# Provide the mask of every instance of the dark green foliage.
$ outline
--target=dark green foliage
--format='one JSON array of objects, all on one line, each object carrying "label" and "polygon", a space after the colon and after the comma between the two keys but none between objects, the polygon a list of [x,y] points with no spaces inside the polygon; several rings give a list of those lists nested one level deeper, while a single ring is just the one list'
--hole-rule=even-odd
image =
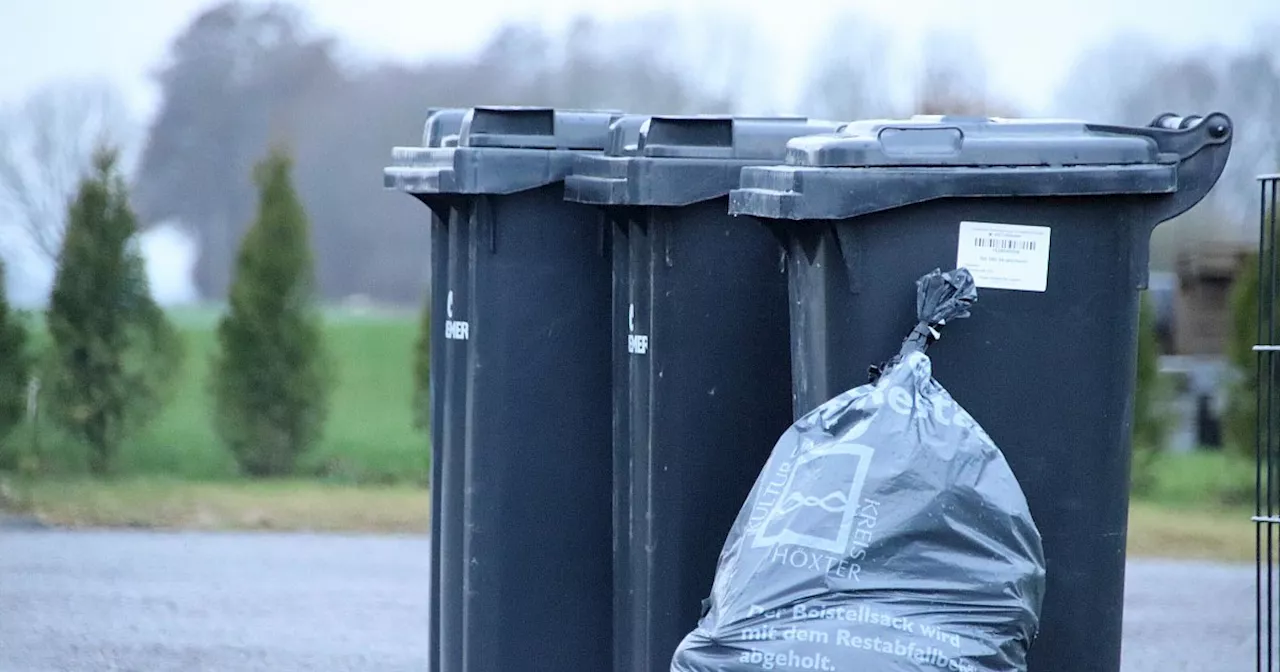
[{"label": "dark green foliage", "polygon": [[319,313],[313,305],[313,264],[307,217],[291,182],[292,160],[278,148],[257,165],[253,174],[259,190],[258,216],[241,243],[229,296],[229,309],[217,328],[218,350],[214,357],[212,382],[217,433],[234,455],[243,474],[256,477],[284,476],[294,473],[299,457],[319,442],[326,419],[332,383],[323,344]]},{"label": "dark green foliage", "polygon": [[1148,295],[1144,293],[1141,298],[1138,329],[1138,343],[1132,433],[1133,459],[1131,473],[1132,486],[1135,492],[1141,494],[1147,492],[1152,485],[1154,464],[1165,447],[1169,419],[1168,406],[1168,384],[1159,371],[1159,343],[1155,327],[1155,309]]},{"label": "dark green foliage", "polygon": [[3,260],[0,263],[0,455],[9,453],[3,449],[6,439],[23,418],[26,406],[26,392],[31,370],[31,361],[27,343],[28,335],[25,326],[7,301]]},{"label": "dark green foliage", "polygon": [[181,361],[181,343],[174,329],[152,298],[142,258],[136,245],[137,223],[130,206],[127,189],[116,168],[116,151],[102,148],[94,156],[92,174],[83,180],[71,205],[48,311],[48,327],[51,339],[49,395],[51,417],[71,437],[88,446],[90,470],[97,475],[109,472],[120,445],[160,411]]},{"label": "dark green foliage", "polygon": [[414,378],[413,415],[415,428],[429,432],[431,419],[430,376],[431,359],[431,329],[430,296],[422,311],[417,339],[415,343],[413,373]]}]

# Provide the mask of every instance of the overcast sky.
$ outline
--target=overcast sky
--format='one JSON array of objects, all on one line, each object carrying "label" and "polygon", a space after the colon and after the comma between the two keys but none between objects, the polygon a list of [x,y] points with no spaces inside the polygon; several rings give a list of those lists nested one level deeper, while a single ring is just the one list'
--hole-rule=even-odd
[{"label": "overcast sky", "polygon": [[[898,90],[887,92],[899,101],[910,94],[911,70],[923,37],[936,27],[970,34],[986,62],[989,95],[1013,103],[1023,114],[1056,116],[1052,98],[1064,76],[1084,50],[1122,34],[1142,33],[1169,50],[1244,43],[1280,16],[1280,0],[1066,0],[718,0],[298,0],[311,17],[313,29],[339,37],[351,59],[415,61],[442,54],[463,55],[481,45],[498,25],[511,20],[536,20],[555,31],[584,11],[609,20],[660,11],[682,16],[746,16],[773,43],[760,46],[777,57],[754,58],[751,67],[771,67],[775,70],[737,92],[756,113],[808,113],[791,107],[804,81],[792,73],[802,72],[813,49],[828,32],[834,12],[852,10],[864,16],[883,42],[892,45],[891,63]],[[212,0],[0,0],[0,107],[16,104],[45,82],[64,78],[102,77],[117,86],[133,110],[137,128],[144,128],[158,104],[158,92],[150,76],[165,59],[169,42]],[[143,239],[154,291],[162,301],[183,302],[194,296],[189,274],[195,251],[177,232],[156,230]],[[19,272],[11,265],[10,294],[22,304],[42,301],[52,277],[52,267],[27,265]]]},{"label": "overcast sky", "polygon": [[[897,51],[895,61],[911,61],[920,38],[932,26],[969,32],[987,59],[991,91],[1034,114],[1053,114],[1051,94],[1075,58],[1085,49],[1123,31],[1140,31],[1157,37],[1170,48],[1246,41],[1266,21],[1280,18],[1279,0],[1072,0],[1066,3],[1043,0],[645,0],[638,2],[603,0],[311,0],[295,3],[308,9],[316,27],[344,39],[356,57],[414,60],[441,53],[463,53],[478,46],[505,19],[536,19],[557,27],[582,11],[613,19],[660,9],[684,14],[694,10],[745,14],[769,31],[785,55],[778,68],[799,67],[833,11],[853,7],[881,26]],[[168,43],[210,1],[206,0],[0,0],[0,102],[14,103],[43,82],[57,78],[90,75],[107,77],[120,87],[141,119],[151,115],[158,97],[149,75],[165,56]]]}]

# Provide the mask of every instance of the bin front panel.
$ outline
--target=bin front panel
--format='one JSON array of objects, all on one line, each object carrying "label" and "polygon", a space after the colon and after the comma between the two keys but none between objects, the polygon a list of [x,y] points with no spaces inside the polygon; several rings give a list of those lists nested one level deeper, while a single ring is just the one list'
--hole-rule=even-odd
[{"label": "bin front panel", "polygon": [[397,147],[383,173],[384,187],[412,194],[443,219],[433,238],[432,500],[431,659],[435,672],[560,671],[566,664],[605,670],[612,664],[612,561],[613,477],[611,444],[611,252],[596,209],[563,201],[564,180],[577,155],[604,151],[616,112],[522,107],[485,107],[432,112],[423,130],[423,147]]},{"label": "bin front panel", "polygon": [[709,595],[725,537],[776,440],[791,422],[791,392],[785,269],[779,243],[765,227],[727,215],[725,196],[682,208],[647,208],[647,222],[634,222],[629,229],[630,303],[616,307],[636,326],[628,335],[631,480],[631,539],[634,591],[634,663],[624,670],[666,670],[679,641],[699,623],[702,600]]},{"label": "bin front panel", "polygon": [[1030,672],[1115,672],[1119,667],[1138,296],[1132,270],[1138,229],[1146,226],[1138,196],[1108,199],[958,199],[933,202],[849,220],[807,223],[793,231],[789,252],[796,369],[797,416],[845,390],[867,382],[868,366],[888,360],[914,322],[916,279],[933,268],[955,268],[961,221],[1051,227],[1045,291],[981,289],[971,317],[948,325],[941,340],[930,348],[936,377],[982,425],[1002,449],[1022,485],[1044,542],[1048,581],[1039,637],[1031,649]]},{"label": "bin front panel", "polygon": [[652,624],[656,618],[649,611],[647,597],[655,580],[648,557],[649,520],[643,507],[651,467],[648,447],[652,440],[651,387],[636,382],[651,379],[653,363],[649,349],[653,335],[652,300],[653,249],[655,234],[646,218],[628,222],[625,238],[627,253],[624,267],[615,268],[615,274],[626,274],[626,300],[613,306],[626,328],[614,347],[627,357],[626,375],[613,383],[621,387],[627,434],[615,451],[624,455],[628,468],[623,486],[627,514],[623,529],[614,532],[625,537],[629,551],[625,565],[625,582],[629,596],[627,612],[618,615],[619,628],[627,628],[629,660],[614,672],[649,669],[644,663],[652,657]]},{"label": "bin front panel", "polygon": [[627,407],[630,399],[629,378],[630,357],[626,345],[632,319],[628,312],[616,309],[631,304],[629,273],[625,271],[631,257],[628,236],[630,225],[628,212],[602,211],[603,225],[611,239],[610,250],[613,268],[625,270],[612,273],[612,359],[613,367],[612,380],[613,528],[613,670],[629,670],[633,630],[631,621],[633,592],[629,578],[631,565],[630,490],[632,462],[628,439],[630,414]]},{"label": "bin front panel", "polygon": [[448,210],[445,281],[433,289],[441,303],[438,336],[444,358],[439,363],[442,382],[440,429],[440,443],[435,452],[439,458],[440,482],[439,509],[432,512],[433,526],[438,518],[438,544],[440,593],[439,622],[435,627],[441,650],[441,672],[461,670],[463,650],[463,570],[464,494],[466,483],[464,466],[466,431],[469,420],[467,397],[471,353],[469,336],[470,316],[470,216],[465,203]]},{"label": "bin front panel", "polygon": [[431,521],[429,595],[430,600],[428,646],[431,670],[443,669],[438,631],[441,620],[441,586],[440,575],[442,564],[440,549],[443,478],[442,471],[445,418],[444,408],[447,362],[445,351],[444,324],[447,307],[449,226],[432,213],[431,220],[431,259],[430,336],[429,400],[430,406],[430,457]]}]

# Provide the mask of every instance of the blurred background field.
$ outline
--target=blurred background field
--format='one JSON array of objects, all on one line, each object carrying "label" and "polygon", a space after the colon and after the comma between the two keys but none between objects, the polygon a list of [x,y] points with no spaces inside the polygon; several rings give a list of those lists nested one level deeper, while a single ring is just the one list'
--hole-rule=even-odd
[{"label": "blurred background field", "polygon": [[[36,442],[43,463],[38,479],[0,471],[0,511],[7,507],[53,525],[201,529],[310,530],[344,532],[423,533],[429,524],[429,442],[413,425],[412,355],[419,317],[406,309],[334,306],[322,310],[325,339],[338,365],[333,408],[321,441],[303,460],[295,477],[248,482],[238,473],[235,462],[211,430],[208,372],[221,305],[175,307],[167,310],[186,344],[186,362],[176,390],[158,418],[120,450],[116,473],[109,479],[90,478],[81,450],[43,421],[37,434],[30,422],[18,428],[9,442]],[[1136,496],[1131,512],[1130,546],[1135,556],[1205,558],[1244,562],[1254,557],[1253,526],[1248,522],[1254,495],[1254,462],[1238,450],[1163,451],[1150,463],[1150,485]],[[46,338],[37,326],[36,340]]]},{"label": "blurred background field", "polygon": [[[1256,287],[1257,173],[1280,171],[1280,3],[1240,0],[1228,11],[1202,3],[1080,1],[1069,8],[995,0],[970,4],[923,0],[908,14],[892,3],[657,0],[639,6],[571,0],[541,3],[391,3],[145,0],[127,3],[131,30],[101,30],[117,21],[121,5],[83,0],[0,4],[0,60],[24,65],[0,72],[0,257],[8,300],[28,313],[33,352],[43,353],[51,341],[43,325],[68,225],[68,208],[89,169],[94,142],[108,138],[120,151],[120,179],[136,217],[136,247],[145,261],[150,293],[180,334],[185,356],[157,417],[122,442],[110,477],[89,475],[86,448],[58,428],[42,391],[38,411],[0,439],[0,508],[66,524],[425,530],[429,456],[428,434],[414,424],[423,372],[414,357],[429,280],[430,236],[422,204],[382,189],[381,173],[394,147],[418,145],[429,107],[519,104],[668,113],[796,114],[843,120],[928,113],[1066,117],[1142,126],[1161,113],[1230,113],[1238,129],[1226,172],[1208,198],[1190,212],[1159,227],[1152,240],[1148,315],[1144,316],[1132,546],[1141,554],[1214,555],[1244,560],[1254,532],[1248,516],[1254,493],[1252,423],[1250,289]],[[322,339],[336,376],[321,433],[289,475],[249,479],[215,429],[210,387],[216,328],[237,274],[237,257],[265,201],[254,180],[255,166],[276,146],[288,147],[297,201],[305,212]]]},{"label": "blurred background field", "polygon": [[[29,483],[0,474],[0,504],[24,501],[24,509],[44,524],[210,530],[298,530],[355,533],[425,533],[430,527],[430,492],[416,484],[360,485],[329,479],[302,478],[247,482],[218,476],[213,480],[190,480],[162,473],[141,471],[108,480],[71,476],[45,478]],[[1248,521],[1252,511],[1252,464],[1238,458],[1210,453],[1166,456],[1158,467],[1154,493],[1135,498],[1130,509],[1129,548],[1132,556],[1223,560],[1246,563],[1254,560],[1254,526]],[[383,467],[385,456],[354,450],[346,458],[374,473]],[[421,453],[420,449],[406,452],[395,459],[405,461]]]},{"label": "blurred background field", "polygon": [[[321,441],[304,459],[300,475],[351,485],[426,484],[429,466],[428,445],[423,434],[413,428],[411,354],[418,327],[416,315],[391,309],[336,307],[323,310],[324,334],[337,368],[332,411]],[[168,310],[186,345],[186,360],[176,391],[157,419],[121,449],[118,464],[119,475],[167,476],[177,478],[226,480],[238,477],[235,462],[213,433],[207,371],[214,349],[219,306],[188,306]],[[69,445],[48,422],[40,424],[38,438],[43,470],[52,475],[84,475],[83,452]],[[30,423],[19,428],[10,441],[30,443],[38,439]]]}]

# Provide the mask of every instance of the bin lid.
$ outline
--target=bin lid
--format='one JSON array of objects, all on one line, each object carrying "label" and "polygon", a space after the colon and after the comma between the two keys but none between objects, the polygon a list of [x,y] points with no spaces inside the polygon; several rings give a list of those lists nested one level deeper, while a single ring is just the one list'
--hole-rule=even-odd
[{"label": "bin lid", "polygon": [[683,206],[725,196],[738,184],[738,172],[743,166],[777,164],[785,159],[788,141],[799,136],[833,132],[841,126],[840,122],[813,120],[799,116],[765,117],[717,115],[657,115],[645,117],[625,117],[614,122],[608,151],[602,155],[583,155],[576,159],[573,174],[566,178],[566,200],[601,205],[662,206]]},{"label": "bin lid", "polygon": [[787,146],[786,165],[823,167],[956,166],[1041,166],[1116,165],[1176,163],[1177,155],[1163,154],[1153,139],[1144,135],[1096,131],[1081,120],[979,118],[918,115],[906,120],[866,120],[849,123],[840,132],[796,139]]},{"label": "bin lid", "polygon": [[841,219],[941,198],[1142,194],[1182,194],[1196,203],[1219,176],[1230,146],[1231,122],[1224,114],[1186,119],[1164,115],[1145,128],[1105,125],[1073,120],[918,116],[903,120],[863,120],[850,123],[838,131],[789,140],[784,165],[747,167],[742,170],[740,184],[730,195],[730,213],[780,219]]},{"label": "bin lid", "polygon": [[568,110],[543,107],[476,107],[465,110],[453,135],[451,110],[437,111],[428,118],[423,147],[394,147],[392,153],[392,165],[384,169],[384,187],[417,195],[484,194],[508,194],[535,188],[562,181],[572,166],[573,154],[579,152],[603,152],[609,140],[609,125],[621,115],[618,111]]}]

